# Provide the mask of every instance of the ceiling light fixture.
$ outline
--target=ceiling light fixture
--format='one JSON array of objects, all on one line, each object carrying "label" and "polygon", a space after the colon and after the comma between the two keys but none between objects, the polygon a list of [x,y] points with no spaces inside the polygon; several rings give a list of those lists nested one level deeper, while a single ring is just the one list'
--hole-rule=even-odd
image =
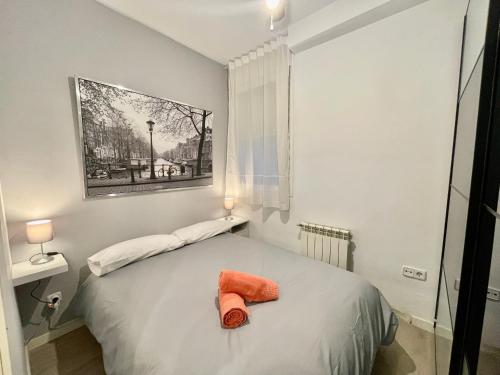
[{"label": "ceiling light fixture", "polygon": [[280,5],[280,0],[266,0],[266,4],[267,8],[271,11],[270,28],[271,31],[275,30],[274,29],[274,18],[275,12],[278,8]]}]

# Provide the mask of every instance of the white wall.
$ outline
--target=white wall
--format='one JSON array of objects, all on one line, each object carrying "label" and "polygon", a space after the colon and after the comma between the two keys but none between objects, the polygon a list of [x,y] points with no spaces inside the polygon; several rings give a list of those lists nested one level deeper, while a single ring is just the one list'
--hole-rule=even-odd
[{"label": "white wall", "polygon": [[[47,250],[61,250],[69,261],[70,272],[43,283],[38,293],[45,295],[56,290],[63,290],[62,321],[73,318],[69,312],[64,312],[79,283],[87,276],[86,258],[106,246],[119,241],[146,234],[163,233],[194,222],[224,215],[222,205],[227,125],[227,83],[226,72],[223,66],[91,0],[54,0],[42,1],[1,1],[0,44],[0,174],[3,184],[14,262],[23,260],[40,249],[25,243],[24,222],[36,218],[53,218],[55,227],[55,240],[45,245]],[[74,90],[72,78],[75,74],[125,86],[143,92],[214,110],[214,187],[129,197],[84,201]],[[39,322],[41,306],[28,297],[31,285],[16,288],[24,323],[29,319]],[[37,332],[33,327],[27,328],[27,335],[44,332],[43,326]]]},{"label": "white wall", "polygon": [[[433,317],[440,260],[459,72],[462,25],[465,1],[447,0],[433,0],[296,55],[295,60],[295,122],[293,132],[293,193],[291,214],[256,210],[241,206],[234,212],[250,215],[253,220],[250,230],[252,236],[298,251],[299,244],[296,224],[303,220],[352,228],[356,248],[353,254],[354,271],[364,276],[381,289],[394,308],[430,321]],[[428,270],[428,282],[406,279],[400,275],[403,263]]]},{"label": "white wall", "polygon": [[335,0],[329,5],[290,25],[288,29],[288,42],[291,50],[297,53],[313,47],[340,36],[351,32],[422,3],[429,0],[358,0],[354,1],[348,0]]}]

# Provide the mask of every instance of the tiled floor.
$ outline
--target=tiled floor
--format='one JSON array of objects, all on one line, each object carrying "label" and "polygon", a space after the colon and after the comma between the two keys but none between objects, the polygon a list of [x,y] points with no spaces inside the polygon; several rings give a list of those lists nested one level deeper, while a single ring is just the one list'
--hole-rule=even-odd
[{"label": "tiled floor", "polygon": [[481,351],[479,359],[477,375],[500,375],[500,352],[496,349],[493,351]]},{"label": "tiled floor", "polygon": [[32,375],[105,375],[102,359],[101,348],[85,326],[62,336],[51,342],[30,351],[30,362]]},{"label": "tiled floor", "polygon": [[411,325],[400,318],[400,324],[397,331],[395,341],[389,346],[380,348],[373,368],[372,375],[404,375],[408,374],[431,375],[435,374],[434,349],[434,335],[417,327]]},{"label": "tiled floor", "polygon": [[[478,364],[477,375],[500,375],[500,349],[489,348],[481,351]],[[436,354],[437,358],[436,362],[437,366],[437,375],[449,375],[448,368],[451,355],[451,346],[452,344],[451,340],[438,336],[436,336]]]},{"label": "tiled floor", "polygon": [[[83,327],[31,351],[30,355],[32,375],[104,375],[100,346],[85,327]],[[400,375],[413,374],[430,375],[434,374],[434,350],[433,335],[402,321],[396,335],[396,341],[389,347],[381,347],[374,365],[373,375]]]},{"label": "tiled floor", "polygon": [[500,352],[489,352],[483,351],[479,356],[479,360],[477,372],[477,375],[500,375]]}]

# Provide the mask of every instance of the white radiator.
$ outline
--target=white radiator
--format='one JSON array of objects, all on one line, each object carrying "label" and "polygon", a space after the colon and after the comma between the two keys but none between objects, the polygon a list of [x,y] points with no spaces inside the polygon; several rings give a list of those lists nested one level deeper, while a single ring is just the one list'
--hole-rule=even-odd
[{"label": "white radiator", "polygon": [[301,240],[301,246],[302,254],[309,257],[335,266],[343,269],[347,269],[347,265],[349,245],[352,235],[349,230],[322,225],[302,222],[298,225],[301,230],[300,236]]}]

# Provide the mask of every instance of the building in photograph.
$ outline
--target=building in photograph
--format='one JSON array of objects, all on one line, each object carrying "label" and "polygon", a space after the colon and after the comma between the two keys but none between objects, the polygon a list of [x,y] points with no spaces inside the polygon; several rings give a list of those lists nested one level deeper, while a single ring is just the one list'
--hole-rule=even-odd
[{"label": "building in photograph", "polygon": [[[191,164],[197,163],[199,144],[201,138],[198,134],[192,137],[188,138],[187,137],[185,142],[179,142],[175,148],[168,151],[163,155],[168,159],[178,162],[185,162]],[[212,170],[212,128],[207,128],[203,145],[202,154],[202,171],[210,173]]]}]

